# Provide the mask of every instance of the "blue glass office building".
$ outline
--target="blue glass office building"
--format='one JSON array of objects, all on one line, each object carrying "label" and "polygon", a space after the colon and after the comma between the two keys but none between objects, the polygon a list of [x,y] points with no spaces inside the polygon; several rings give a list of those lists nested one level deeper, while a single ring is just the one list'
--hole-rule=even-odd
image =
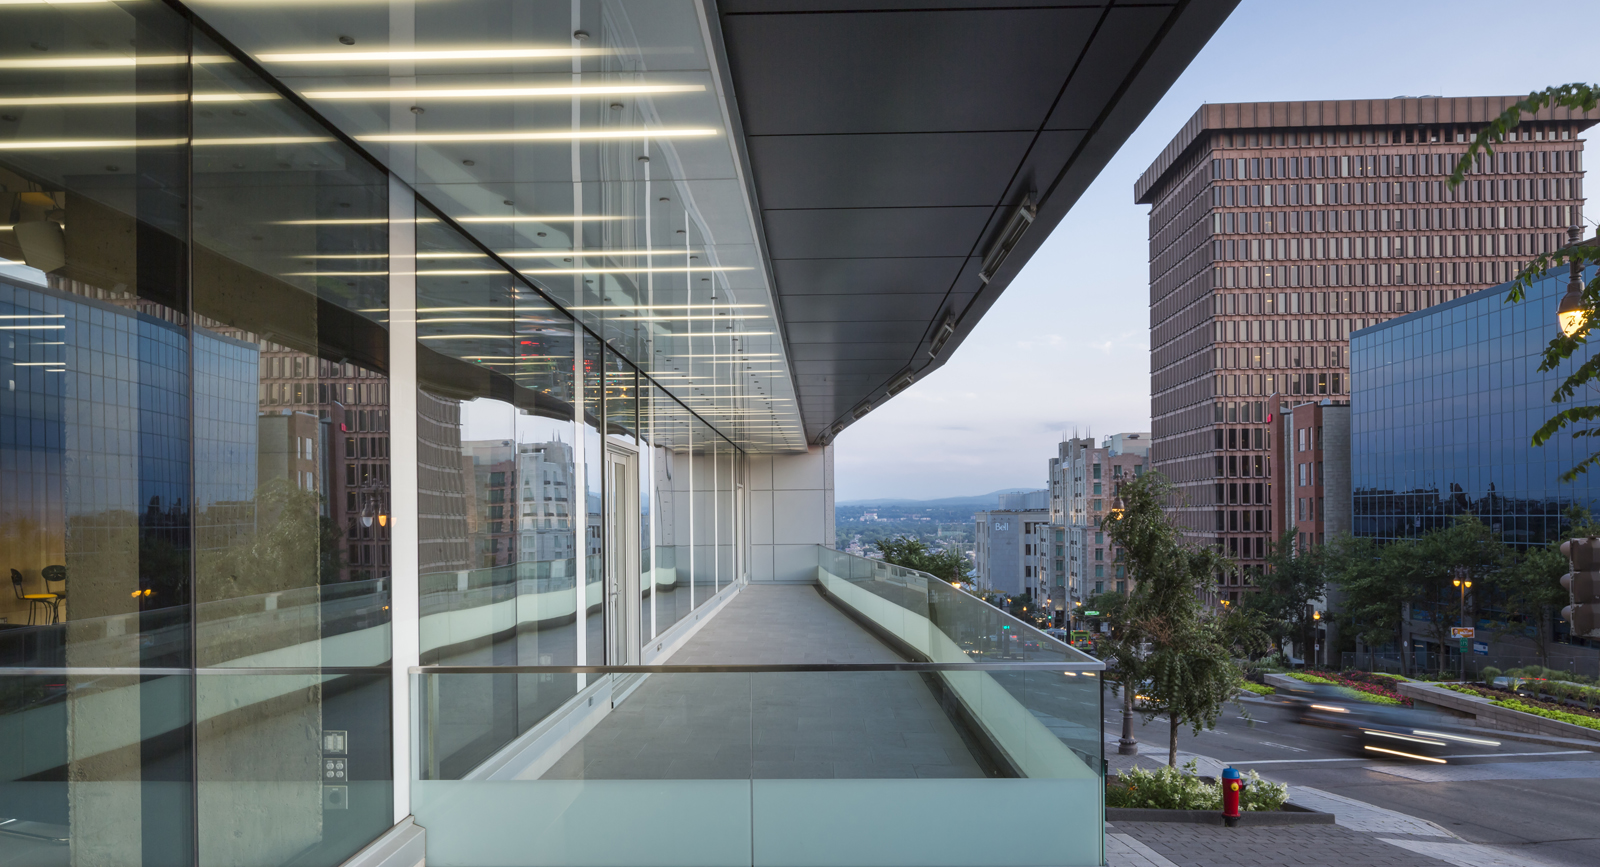
[{"label": "blue glass office building", "polygon": [[[1600,507],[1600,477],[1590,472],[1569,483],[1559,478],[1594,446],[1562,435],[1540,447],[1531,446],[1531,436],[1557,408],[1549,400],[1558,384],[1593,352],[1585,348],[1552,372],[1539,372],[1542,351],[1557,332],[1556,309],[1568,280],[1565,272],[1548,274],[1536,282],[1522,303],[1506,303],[1507,286],[1500,286],[1356,332],[1351,336],[1353,533],[1382,540],[1414,537],[1470,511],[1514,544],[1540,544],[1558,537],[1565,512],[1573,506]],[[1594,400],[1589,392],[1579,392],[1578,400]]]}]

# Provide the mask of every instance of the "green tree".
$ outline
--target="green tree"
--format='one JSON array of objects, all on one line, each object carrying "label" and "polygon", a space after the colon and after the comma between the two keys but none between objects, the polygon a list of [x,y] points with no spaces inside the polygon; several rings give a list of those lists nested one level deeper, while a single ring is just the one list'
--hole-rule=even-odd
[{"label": "green tree", "polygon": [[[1466,174],[1475,168],[1481,153],[1493,157],[1495,144],[1506,141],[1509,133],[1526,117],[1549,108],[1563,107],[1585,113],[1600,105],[1600,85],[1572,83],[1531,93],[1504,111],[1477,134],[1458,160],[1448,183],[1453,189],[1462,183]],[[1595,315],[1600,306],[1600,273],[1583,285],[1580,308],[1582,318],[1573,334],[1558,333],[1545,348],[1538,371],[1545,372],[1556,370],[1586,342],[1591,329],[1600,321]],[[1519,271],[1505,299],[1507,303],[1523,302],[1528,288],[1547,271],[1556,267],[1600,263],[1600,246],[1592,243],[1565,246],[1557,251],[1536,256]],[[1576,439],[1600,436],[1600,428],[1591,424],[1600,417],[1600,405],[1583,405],[1560,409],[1533,434],[1532,445],[1543,445],[1564,428],[1572,427],[1571,436]],[[1551,396],[1552,403],[1570,402],[1580,388],[1600,377],[1600,353],[1575,366]],[[1600,451],[1595,451],[1564,473],[1563,480],[1571,481],[1600,461]]]},{"label": "green tree", "polygon": [[1243,677],[1231,657],[1232,640],[1220,615],[1205,603],[1215,588],[1215,576],[1233,565],[1211,546],[1193,547],[1186,544],[1181,530],[1169,521],[1166,509],[1176,492],[1160,473],[1147,473],[1118,486],[1122,507],[1114,510],[1102,521],[1102,528],[1123,551],[1132,590],[1112,614],[1115,651],[1126,703],[1132,700],[1130,684],[1147,684],[1139,689],[1148,699],[1138,710],[1149,720],[1164,715],[1169,721],[1169,765],[1176,767],[1177,731],[1185,724],[1195,733],[1213,727],[1223,704]]},{"label": "green tree", "polygon": [[1295,550],[1295,531],[1291,527],[1281,535],[1269,556],[1267,573],[1257,578],[1258,591],[1247,595],[1241,606],[1244,610],[1260,615],[1260,627],[1281,650],[1290,640],[1300,644],[1311,634],[1313,623],[1311,614],[1312,604],[1326,594],[1329,551],[1326,545],[1312,545],[1306,550]]},{"label": "green tree", "polygon": [[[1512,563],[1512,555],[1497,534],[1470,513],[1458,516],[1449,526],[1427,532],[1419,538],[1398,540],[1379,547],[1369,540],[1346,537],[1336,541],[1337,550],[1330,554],[1330,577],[1342,590],[1345,623],[1368,645],[1385,645],[1396,637],[1405,616],[1406,604],[1412,605],[1412,623],[1426,623],[1429,635],[1445,647],[1452,626],[1462,625],[1462,601],[1464,595],[1466,624],[1475,621],[1476,597],[1474,592]],[[1473,586],[1464,593],[1456,581],[1470,581]],[[1402,666],[1409,666],[1409,654],[1402,653]]]},{"label": "green tree", "polygon": [[[1403,551],[1394,543],[1382,550],[1395,547],[1398,553],[1380,557],[1380,549],[1372,539],[1354,537],[1346,534],[1331,542],[1325,555],[1329,581],[1341,589],[1340,621],[1343,628],[1370,647],[1380,647],[1395,640],[1404,621],[1406,604],[1416,597],[1418,590],[1403,562],[1409,549]],[[1409,655],[1401,652],[1402,668],[1407,670]]]},{"label": "green tree", "polygon": [[[1422,606],[1431,635],[1443,649],[1451,639],[1449,634],[1451,627],[1470,624],[1476,621],[1477,588],[1485,588],[1488,578],[1511,564],[1511,553],[1496,533],[1470,513],[1458,516],[1449,526],[1426,533],[1415,541],[1392,544],[1384,549],[1384,555],[1388,556],[1390,548],[1410,545],[1413,549],[1409,562],[1419,592],[1417,601],[1429,603]],[[1456,581],[1471,582],[1471,588],[1458,587]],[[1413,622],[1421,620],[1416,614],[1414,603]]]},{"label": "green tree", "polygon": [[970,561],[959,548],[951,547],[936,551],[931,550],[922,540],[907,536],[898,536],[893,538],[881,539],[875,543],[884,561],[891,564],[918,570],[953,583],[965,581],[971,569]]},{"label": "green tree", "polygon": [[[1528,547],[1510,566],[1490,576],[1489,584],[1498,593],[1500,606],[1507,616],[1507,628],[1499,630],[1498,634],[1523,634],[1522,624],[1532,625],[1535,650],[1542,665],[1548,665],[1548,653],[1552,630],[1552,619],[1569,600],[1568,592],[1559,584],[1561,576],[1569,570],[1569,563],[1556,544]],[[1564,538],[1600,536],[1600,525],[1586,509],[1575,507],[1567,513],[1569,528]]]}]

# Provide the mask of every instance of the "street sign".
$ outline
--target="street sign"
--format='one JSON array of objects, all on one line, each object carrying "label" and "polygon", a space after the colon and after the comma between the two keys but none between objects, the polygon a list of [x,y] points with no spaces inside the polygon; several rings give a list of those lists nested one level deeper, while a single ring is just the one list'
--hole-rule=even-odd
[{"label": "street sign", "polygon": [[1469,638],[1463,636],[1459,640],[1459,652],[1464,655],[1468,652]]},{"label": "street sign", "polygon": [[1451,637],[1465,639],[1471,638],[1475,637],[1475,631],[1474,627],[1451,627]]},{"label": "street sign", "polygon": [[1091,610],[1083,612],[1084,615],[1092,617],[1101,615],[1099,611]]},{"label": "street sign", "polygon": [[1475,654],[1482,655],[1488,655],[1488,643],[1483,641],[1472,641],[1472,649]]}]

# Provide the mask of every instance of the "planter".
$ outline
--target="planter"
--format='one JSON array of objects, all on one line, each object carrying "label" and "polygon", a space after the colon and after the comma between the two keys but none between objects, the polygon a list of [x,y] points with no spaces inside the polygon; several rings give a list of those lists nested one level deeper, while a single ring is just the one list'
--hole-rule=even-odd
[{"label": "planter", "polygon": [[[1159,822],[1201,824],[1224,826],[1224,817],[1220,811],[1208,810],[1178,810],[1139,808],[1106,808],[1106,822]],[[1307,809],[1287,802],[1280,811],[1242,811],[1236,827],[1255,827],[1293,825],[1331,825],[1335,823],[1335,814]]]},{"label": "planter", "polygon": [[1472,716],[1482,726],[1509,732],[1600,742],[1600,730],[1563,722],[1492,705],[1488,699],[1418,682],[1402,683],[1398,689],[1411,698]]}]

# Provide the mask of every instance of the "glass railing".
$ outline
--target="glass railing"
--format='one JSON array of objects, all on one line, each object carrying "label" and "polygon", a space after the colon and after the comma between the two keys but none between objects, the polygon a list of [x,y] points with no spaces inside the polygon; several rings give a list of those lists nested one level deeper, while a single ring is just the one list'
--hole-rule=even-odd
[{"label": "glass railing", "polygon": [[[1063,746],[1079,761],[1099,766],[1102,757],[1098,723],[1081,726],[1070,708],[1055,708],[1051,700],[1028,694],[1029,684],[1003,669],[963,669],[960,664],[1001,662],[1057,665],[1070,678],[1104,670],[1101,662],[939,578],[914,570],[818,546],[818,582],[829,595],[901,646],[902,651],[929,662],[955,664],[934,673],[948,699],[964,712],[978,719],[992,752],[1009,762],[1012,774],[1029,777],[1054,775],[1057,763],[1072,761],[1058,749]],[[999,697],[1008,695],[1015,704],[1006,706]]]},{"label": "glass railing", "polygon": [[[956,662],[857,664],[591,667],[555,666],[430,666],[413,669],[417,734],[412,810],[427,833],[429,867],[496,865],[861,865],[1097,865],[1103,863],[1100,663],[1092,661],[968,660]],[[567,690],[581,679],[580,695],[543,716],[505,754],[480,763],[474,745],[499,743],[524,722],[494,696],[541,683]]]},{"label": "glass railing", "polygon": [[931,661],[996,660],[1049,661],[1093,663],[1097,660],[973,595],[927,573],[818,546],[818,581],[829,594],[905,643],[918,654]]}]

